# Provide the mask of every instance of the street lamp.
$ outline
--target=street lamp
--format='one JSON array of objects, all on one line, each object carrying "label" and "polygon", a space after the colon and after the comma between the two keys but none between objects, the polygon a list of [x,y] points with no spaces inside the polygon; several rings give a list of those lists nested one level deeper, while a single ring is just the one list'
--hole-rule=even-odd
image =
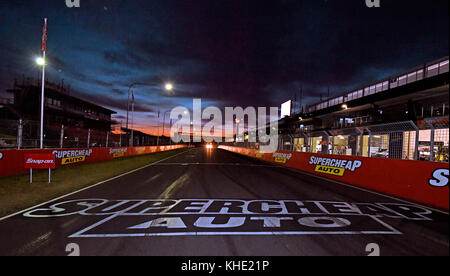
[{"label": "street lamp", "polygon": [[166,83],[165,86],[166,91],[172,91],[174,87],[172,83]]},{"label": "street lamp", "polygon": [[[132,88],[137,85],[142,85],[142,83],[133,83],[129,85],[128,94],[127,110],[126,127],[128,132],[129,126],[129,118],[130,100],[130,96]],[[171,83],[166,83],[164,87],[166,91],[171,91],[174,89],[174,85]],[[133,139],[133,129],[131,129],[131,139]],[[132,104],[133,108],[132,113],[134,113],[134,100]],[[158,135],[158,139],[157,143],[159,146],[159,134]],[[163,127],[163,136],[164,134],[164,125]],[[159,132],[159,130],[157,131]],[[145,86],[145,83],[144,84]]]},{"label": "street lamp", "polygon": [[42,57],[37,57],[36,60],[35,59],[37,65],[41,66],[45,66],[46,64],[45,59]]}]

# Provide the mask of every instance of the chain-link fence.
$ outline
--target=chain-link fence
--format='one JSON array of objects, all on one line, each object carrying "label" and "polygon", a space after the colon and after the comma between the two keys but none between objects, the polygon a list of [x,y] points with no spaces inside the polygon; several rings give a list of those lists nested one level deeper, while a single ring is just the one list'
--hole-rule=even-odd
[{"label": "chain-link fence", "polygon": [[[70,148],[93,147],[114,147],[137,146],[147,146],[168,145],[172,143],[171,139],[167,137],[159,137],[141,134],[124,133],[120,134],[115,134],[110,131],[103,131],[91,129],[87,129],[76,127],[69,127],[62,125],[44,126],[44,148]],[[21,120],[0,120],[0,148],[7,149],[28,149],[40,147],[40,123],[35,121]]]},{"label": "chain-link fence", "polygon": [[[342,129],[337,129],[314,131],[309,131],[302,129],[298,129],[294,132],[290,134],[280,134],[278,137],[278,150],[339,155],[372,157],[377,158],[384,158],[408,160],[416,160],[440,162],[449,162],[449,126],[448,117],[438,117],[440,118],[427,119],[415,123],[411,121],[397,122],[359,127],[353,127]],[[241,147],[258,148],[258,143],[250,143],[245,141],[229,143],[227,144]]]}]

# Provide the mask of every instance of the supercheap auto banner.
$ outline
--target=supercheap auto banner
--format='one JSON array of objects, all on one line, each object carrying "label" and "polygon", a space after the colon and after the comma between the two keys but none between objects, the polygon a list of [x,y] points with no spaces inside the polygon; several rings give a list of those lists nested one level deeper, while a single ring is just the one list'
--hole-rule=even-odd
[{"label": "supercheap auto banner", "polygon": [[428,162],[420,161],[400,160],[380,158],[371,158],[355,156],[346,156],[280,151],[273,153],[261,153],[255,149],[251,149],[223,146],[219,148],[233,152],[301,171],[344,183],[418,202],[444,209],[449,209],[449,191],[448,182],[449,168],[447,163]]},{"label": "supercheap auto banner", "polygon": [[123,158],[165,151],[173,150],[186,147],[183,145],[173,145],[169,146],[139,147],[97,148],[86,148],[62,149],[10,150],[0,150],[0,177],[26,173],[29,171],[25,167],[25,156],[32,154],[50,154],[54,155],[56,168],[99,162],[119,158]]}]

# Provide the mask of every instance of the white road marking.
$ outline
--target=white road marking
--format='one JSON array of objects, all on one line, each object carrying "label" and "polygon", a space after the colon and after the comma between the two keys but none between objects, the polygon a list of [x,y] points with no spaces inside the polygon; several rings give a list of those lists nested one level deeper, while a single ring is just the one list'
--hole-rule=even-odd
[{"label": "white road marking", "polygon": [[392,232],[386,231],[352,231],[330,232],[320,232],[303,231],[299,232],[197,232],[175,233],[150,233],[128,234],[85,234],[85,235],[77,233],[68,238],[111,238],[134,237],[160,237],[183,236],[268,236],[279,235],[283,236],[302,235],[400,235],[401,233]]},{"label": "white road marking", "polygon": [[78,193],[89,189],[114,180],[141,170],[155,165],[185,153],[192,151],[194,149],[190,149],[182,152],[164,159],[158,161],[144,166],[128,172],[100,182],[92,185],[70,193],[53,199],[37,205],[31,207],[15,213],[8,215],[4,217],[0,218],[0,222],[7,219],[20,214],[36,208],[47,204],[64,198]]},{"label": "white road marking", "polygon": [[184,166],[193,165],[212,166],[231,166],[250,167],[269,167],[278,168],[278,166],[272,165],[265,165],[251,164],[231,163],[160,163],[162,164],[157,164],[157,166]]}]

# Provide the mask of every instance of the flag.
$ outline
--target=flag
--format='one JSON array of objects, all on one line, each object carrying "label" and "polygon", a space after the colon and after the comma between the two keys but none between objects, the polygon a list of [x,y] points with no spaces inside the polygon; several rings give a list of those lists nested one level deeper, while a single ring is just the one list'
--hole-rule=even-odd
[{"label": "flag", "polygon": [[134,90],[132,90],[132,104],[134,104],[135,103]]},{"label": "flag", "polygon": [[44,21],[43,31],[42,38],[42,44],[41,49],[42,51],[46,51],[47,43],[47,18],[45,18]]}]

